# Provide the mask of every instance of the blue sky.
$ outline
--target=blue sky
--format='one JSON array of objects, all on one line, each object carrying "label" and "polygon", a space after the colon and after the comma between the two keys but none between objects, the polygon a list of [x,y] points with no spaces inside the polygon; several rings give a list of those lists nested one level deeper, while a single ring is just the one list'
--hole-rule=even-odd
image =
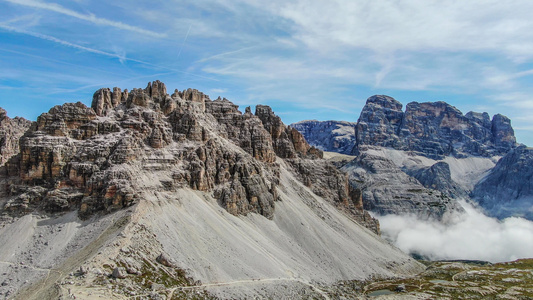
[{"label": "blue sky", "polygon": [[6,109],[11,117],[19,115],[33,120],[54,105],[78,101],[90,105],[93,92],[101,87],[144,88],[148,82],[158,79],[166,83],[169,93],[176,89],[197,88],[215,99],[220,95],[242,106],[261,104],[271,105],[287,124],[304,119],[356,121],[367,97],[376,94],[388,94],[404,104],[413,101],[445,101],[464,111],[485,111],[492,115],[501,113],[511,118],[518,141],[533,147],[533,0],[500,1],[366,0],[305,1],[213,0],[180,1],[0,0],[0,106]]}]

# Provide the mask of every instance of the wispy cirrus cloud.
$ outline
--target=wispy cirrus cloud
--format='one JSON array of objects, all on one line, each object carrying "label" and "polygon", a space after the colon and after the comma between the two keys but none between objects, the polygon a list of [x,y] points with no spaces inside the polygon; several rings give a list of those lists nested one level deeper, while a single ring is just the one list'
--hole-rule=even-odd
[{"label": "wispy cirrus cloud", "polygon": [[81,50],[88,52],[106,56],[120,59],[124,59],[123,57],[114,53],[111,53],[88,47],[87,47],[62,40],[52,36],[30,31],[23,29],[10,26],[2,24],[0,24],[0,28],[9,31],[21,34],[28,35],[40,39],[45,40],[59,44],[69,47]]},{"label": "wispy cirrus cloud", "polygon": [[3,0],[13,4],[26,6],[38,9],[42,9],[55,12],[89,22],[98,25],[109,26],[124,30],[130,31],[148,36],[155,38],[164,38],[168,36],[164,33],[156,32],[127,24],[120,22],[98,17],[93,14],[83,14],[67,8],[55,3],[51,3],[33,0]]},{"label": "wispy cirrus cloud", "polygon": [[117,53],[118,52],[113,53],[100,50],[80,45],[59,39],[55,37],[14,27],[0,24],[0,28],[9,31],[27,35],[40,39],[50,41],[64,46],[73,48],[96,54],[97,54],[109,57],[116,58],[122,63],[125,61],[129,61],[134,62],[157,69],[169,70],[177,73],[181,73],[196,77],[205,79],[209,80],[218,81],[217,79],[210,77],[196,74],[163,66],[161,66],[148,62],[136,59],[130,58],[125,57],[125,52]]}]

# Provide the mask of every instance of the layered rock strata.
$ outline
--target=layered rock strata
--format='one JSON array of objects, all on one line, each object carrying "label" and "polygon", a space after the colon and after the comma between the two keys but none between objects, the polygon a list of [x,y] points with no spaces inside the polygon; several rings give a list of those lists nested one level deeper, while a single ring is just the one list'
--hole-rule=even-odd
[{"label": "layered rock strata", "polygon": [[518,216],[533,220],[533,149],[522,145],[518,147],[499,160],[495,167],[475,186],[471,197],[476,201],[491,215],[500,218],[504,218],[512,216]]},{"label": "layered rock strata", "polygon": [[361,196],[364,209],[369,210],[383,215],[390,214],[412,214],[422,219],[431,219],[442,220],[445,215],[457,212],[463,212],[462,208],[456,201],[452,199],[446,194],[435,189],[424,187],[419,181],[405,173],[389,159],[379,156],[363,153],[353,160],[341,168],[349,174],[350,181],[353,185],[358,187],[362,192]]},{"label": "layered rock strata", "polygon": [[351,154],[353,148],[355,144],[355,129],[356,123],[343,121],[326,121],[308,120],[291,124],[290,126],[302,133],[308,143],[323,151],[335,152],[345,154]]},{"label": "layered rock strata", "polygon": [[424,187],[442,192],[442,193],[451,198],[467,197],[468,193],[455,182],[453,180],[451,176],[450,166],[445,161],[440,161],[428,167],[423,167],[419,169],[410,170],[408,169],[404,169],[405,172],[419,181]]},{"label": "layered rock strata", "polygon": [[[167,94],[165,85],[157,80],[143,89],[124,90],[103,88],[94,93],[91,108],[81,103],[70,103],[55,107],[40,116],[20,141],[20,154],[7,162],[3,182],[7,182],[2,190],[4,211],[17,216],[38,209],[50,212],[78,209],[80,217],[86,218],[100,212],[108,212],[127,207],[139,201],[139,186],[134,186],[132,182],[157,181],[161,190],[171,191],[183,188],[212,192],[221,206],[234,215],[257,213],[269,218],[273,217],[280,175],[279,167],[280,159],[291,165],[294,173],[317,193],[348,212],[357,220],[378,233],[377,221],[363,211],[360,196],[348,186],[347,177],[323,160],[321,151],[309,145],[298,131],[284,125],[268,106],[257,105],[254,115],[248,107],[243,114],[237,106],[226,99],[210,100],[208,96],[196,90],[175,91],[172,95]],[[314,167],[319,173],[310,172]]]},{"label": "layered rock strata", "polygon": [[13,119],[8,117],[7,113],[4,109],[0,108],[0,166],[2,166],[13,156],[19,153],[19,139],[24,133],[31,126],[31,122],[23,118],[17,117]]},{"label": "layered rock strata", "polygon": [[440,158],[450,155],[457,157],[462,157],[466,155],[491,156],[505,154],[516,146],[516,139],[509,119],[502,115],[498,114],[493,117],[491,121],[487,113],[480,113],[470,112],[464,115],[456,108],[442,101],[421,103],[413,102],[407,104],[405,113],[402,109],[402,104],[391,97],[380,95],[369,97],[362,111],[355,130],[356,142],[354,153],[364,149],[365,145],[388,147],[400,150],[412,151],[433,158]]}]

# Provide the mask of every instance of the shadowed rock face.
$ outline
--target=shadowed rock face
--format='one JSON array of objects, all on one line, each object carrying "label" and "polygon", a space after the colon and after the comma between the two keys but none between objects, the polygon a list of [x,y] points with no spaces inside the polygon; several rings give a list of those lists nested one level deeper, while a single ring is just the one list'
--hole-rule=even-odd
[{"label": "shadowed rock face", "polygon": [[495,167],[491,170],[489,174],[476,185],[472,193],[472,198],[476,201],[491,215],[500,218],[505,218],[511,216],[518,216],[533,220],[533,148],[529,148],[525,146],[519,146],[499,160]]},{"label": "shadowed rock face", "polygon": [[492,121],[487,113],[468,112],[465,116],[456,108],[442,101],[421,103],[413,102],[407,104],[405,112],[401,110],[403,105],[392,97],[381,95],[376,95],[368,98],[356,124],[340,121],[302,121],[291,125],[304,135],[308,142],[322,150],[348,154],[357,154],[370,146],[390,147],[399,150],[412,151],[431,158],[438,159],[451,155],[459,158],[468,155],[472,155],[489,157],[499,155],[504,155],[516,146],[516,139],[509,119],[502,115],[498,114],[493,117]]},{"label": "shadowed rock face", "polygon": [[431,166],[415,170],[404,170],[407,174],[417,179],[424,187],[438,191],[442,192],[444,194],[449,197],[454,198],[462,197],[467,196],[467,192],[460,188],[452,179],[449,165],[446,162],[440,161]]},{"label": "shadowed rock face", "polygon": [[307,121],[302,121],[289,125],[301,133],[310,144],[324,151],[335,152],[346,154],[350,154],[355,144],[355,129],[356,123],[341,121],[322,121],[311,120]]},{"label": "shadowed rock face", "polygon": [[432,188],[426,188],[419,181],[405,173],[390,160],[384,157],[363,153],[341,168],[349,174],[350,182],[362,190],[362,201],[364,208],[383,215],[390,214],[413,214],[423,219],[434,219],[441,220],[445,214],[455,212],[464,212],[461,206],[447,195]]},{"label": "shadowed rock face", "polygon": [[515,147],[516,143],[516,139],[514,135],[514,131],[511,125],[511,120],[505,116],[501,115],[502,114],[498,114],[493,117],[491,130],[493,135],[492,140],[493,144],[499,149],[501,153],[511,148]]},{"label": "shadowed rock face", "polygon": [[[2,203],[4,211],[18,215],[37,209],[52,212],[78,209],[81,217],[88,217],[99,212],[107,212],[130,206],[138,201],[143,181],[158,182],[161,190],[170,191],[182,188],[204,191],[212,191],[221,206],[234,215],[244,215],[253,212],[272,219],[278,195],[276,190],[280,180],[279,159],[285,159],[288,164],[293,166],[293,172],[319,195],[352,213],[353,217],[376,232],[379,228],[376,221],[363,211],[358,194],[350,189],[346,176],[322,159],[322,152],[309,145],[298,131],[284,125],[268,106],[257,105],[255,115],[248,107],[243,115],[233,103],[225,99],[210,100],[208,96],[196,90],[175,91],[171,96],[167,94],[165,84],[155,80],[144,89],[134,89],[130,92],[117,89],[100,89],[95,94],[90,108],[81,103],[70,103],[55,107],[43,114],[20,141],[20,154],[8,162],[2,194],[6,200]],[[317,170],[317,174],[308,170]]]},{"label": "shadowed rock face", "polygon": [[400,150],[413,151],[432,158],[440,158],[450,155],[461,157],[468,154],[483,156],[503,155],[516,146],[516,139],[508,118],[499,114],[494,116],[491,123],[488,114],[470,112],[464,115],[456,108],[444,102],[429,102],[425,103],[411,102],[406,107],[406,111],[402,112],[400,103],[391,97],[385,96],[371,96],[362,111],[356,127],[356,146],[354,152],[364,149],[365,145],[389,147]]},{"label": "shadowed rock face", "polygon": [[403,147],[403,143],[399,138],[399,134],[401,127],[404,114],[402,110],[402,104],[391,97],[380,95],[369,97],[362,111],[356,126],[355,134],[356,136],[356,147],[367,144],[380,145],[386,147],[398,148]]}]

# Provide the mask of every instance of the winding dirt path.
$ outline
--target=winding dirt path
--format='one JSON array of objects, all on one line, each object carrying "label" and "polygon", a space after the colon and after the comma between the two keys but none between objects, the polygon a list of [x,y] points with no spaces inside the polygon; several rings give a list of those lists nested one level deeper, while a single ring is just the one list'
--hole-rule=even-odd
[{"label": "winding dirt path", "polygon": [[[311,283],[297,278],[269,278],[265,279],[256,279],[240,280],[227,282],[211,283],[192,286],[178,287],[173,288],[169,289],[170,293],[167,298],[171,299],[175,290],[188,290],[201,289],[211,287],[223,286],[243,284],[256,283],[272,282],[281,281],[279,282],[288,281],[295,281],[301,283],[310,287],[315,291],[321,295],[323,299],[330,300],[330,298],[327,293]],[[146,296],[148,295],[137,295],[129,298],[132,299],[136,299],[140,297]]]}]

